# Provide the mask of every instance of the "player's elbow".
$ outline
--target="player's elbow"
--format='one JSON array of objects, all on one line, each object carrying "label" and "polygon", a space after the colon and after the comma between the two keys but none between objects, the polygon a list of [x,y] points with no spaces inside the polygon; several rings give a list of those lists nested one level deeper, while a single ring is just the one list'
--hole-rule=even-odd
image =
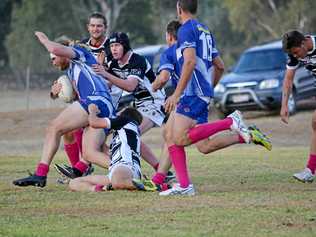
[{"label": "player's elbow", "polygon": [[214,69],[219,73],[223,73],[225,69],[224,63],[221,64],[217,65],[216,65]]},{"label": "player's elbow", "polygon": [[185,63],[188,68],[190,68],[194,69],[196,65],[196,59],[195,58],[191,58],[187,60],[186,61]]},{"label": "player's elbow", "polygon": [[125,90],[129,92],[133,92],[136,88],[137,84],[133,83],[128,83],[125,88]]},{"label": "player's elbow", "polygon": [[97,119],[92,117],[89,117],[88,122],[89,120],[89,126],[96,129],[99,128],[100,128],[100,127],[99,123]]}]

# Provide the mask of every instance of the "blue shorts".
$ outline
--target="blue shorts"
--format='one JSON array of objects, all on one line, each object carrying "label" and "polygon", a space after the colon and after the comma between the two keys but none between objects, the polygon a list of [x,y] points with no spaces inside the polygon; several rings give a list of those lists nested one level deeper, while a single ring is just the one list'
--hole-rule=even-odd
[{"label": "blue shorts", "polygon": [[188,117],[198,122],[196,123],[199,124],[206,123],[208,120],[208,107],[209,103],[206,102],[197,96],[184,96],[182,97],[181,97],[179,102],[177,106],[176,112],[183,115]]},{"label": "blue shorts", "polygon": [[[100,111],[100,112],[97,116],[101,118],[112,118],[116,116],[114,107],[109,99],[108,99],[102,96],[96,95],[91,95],[93,96],[88,96],[86,100],[81,100],[79,101],[80,105],[84,108],[87,113],[89,113],[88,111],[88,107],[90,104],[94,104],[97,105]],[[108,134],[110,129],[104,128],[105,134]]]}]

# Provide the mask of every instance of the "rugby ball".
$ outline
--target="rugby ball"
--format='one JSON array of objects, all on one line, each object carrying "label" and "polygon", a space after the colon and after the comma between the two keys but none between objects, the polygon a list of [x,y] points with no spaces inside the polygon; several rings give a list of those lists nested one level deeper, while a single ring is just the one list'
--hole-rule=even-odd
[{"label": "rugby ball", "polygon": [[74,90],[72,86],[72,84],[70,80],[67,75],[62,75],[57,79],[57,83],[59,83],[63,86],[62,87],[59,93],[58,92],[58,97],[64,101],[64,102],[68,103],[72,102],[75,96]]}]

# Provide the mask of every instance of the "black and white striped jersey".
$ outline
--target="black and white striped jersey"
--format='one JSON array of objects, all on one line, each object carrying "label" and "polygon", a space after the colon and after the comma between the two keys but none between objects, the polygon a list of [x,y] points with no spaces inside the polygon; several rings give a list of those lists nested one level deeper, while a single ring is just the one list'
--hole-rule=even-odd
[{"label": "black and white striped jersey", "polygon": [[[105,52],[106,58],[105,56],[104,64],[107,68],[108,65],[108,62],[110,62],[112,58],[112,56],[108,42],[108,39],[105,38],[103,42],[100,46],[97,47],[91,44],[91,38],[86,38],[81,41],[81,43],[88,45],[92,53],[96,59],[101,52]],[[114,108],[117,109],[118,107],[119,101],[121,97],[122,93],[122,90],[116,86],[114,85],[110,85],[112,86],[109,86],[110,93],[111,95]]]},{"label": "black and white striped jersey", "polygon": [[123,163],[128,165],[135,164],[140,167],[140,134],[139,129],[135,122],[125,117],[127,123],[123,122],[124,123],[114,123],[115,119],[111,119],[111,127],[114,131],[113,136],[110,147],[110,155],[111,161],[110,168],[118,163]]},{"label": "black and white striped jersey", "polygon": [[107,39],[105,38],[102,44],[101,44],[97,47],[91,44],[91,38],[86,38],[81,41],[81,43],[88,45],[88,46],[90,49],[92,54],[97,58],[97,57],[101,52],[105,52],[105,56],[106,55],[104,64],[107,64],[112,58],[111,52],[109,47],[107,43]]},{"label": "black and white striped jersey", "polygon": [[295,69],[299,67],[299,65],[304,65],[305,68],[313,73],[313,74],[316,78],[316,49],[315,40],[315,36],[308,36],[306,37],[311,37],[313,44],[313,48],[312,50],[308,52],[306,57],[302,59],[298,59],[294,57],[295,56],[289,54],[289,59],[287,64],[287,68],[290,69]]},{"label": "black and white striped jersey", "polygon": [[139,82],[138,85],[132,93],[136,100],[136,104],[138,101],[151,100],[165,100],[165,95],[164,91],[160,90],[156,92],[153,92],[151,83],[154,81],[156,76],[152,69],[151,65],[146,59],[146,58],[142,56],[132,52],[126,64],[122,65],[119,64],[118,60],[113,59],[109,64],[109,72],[114,75],[124,80],[131,76],[137,78]]}]

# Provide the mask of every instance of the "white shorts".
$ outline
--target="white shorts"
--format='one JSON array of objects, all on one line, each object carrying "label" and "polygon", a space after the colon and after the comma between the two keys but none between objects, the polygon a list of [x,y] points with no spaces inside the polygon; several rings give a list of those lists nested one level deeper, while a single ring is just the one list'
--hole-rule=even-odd
[{"label": "white shorts", "polygon": [[145,100],[143,101],[139,101],[135,102],[137,110],[145,117],[151,120],[155,125],[160,127],[162,125],[165,118],[165,114],[162,110],[163,103],[156,103],[151,100]]},{"label": "white shorts", "polygon": [[113,172],[119,167],[123,167],[122,166],[126,167],[130,169],[133,175],[133,178],[136,179],[141,179],[142,173],[141,175],[141,170],[139,166],[140,165],[134,164],[128,164],[123,162],[119,162],[113,166],[112,165],[109,169],[108,178],[112,181]]}]

